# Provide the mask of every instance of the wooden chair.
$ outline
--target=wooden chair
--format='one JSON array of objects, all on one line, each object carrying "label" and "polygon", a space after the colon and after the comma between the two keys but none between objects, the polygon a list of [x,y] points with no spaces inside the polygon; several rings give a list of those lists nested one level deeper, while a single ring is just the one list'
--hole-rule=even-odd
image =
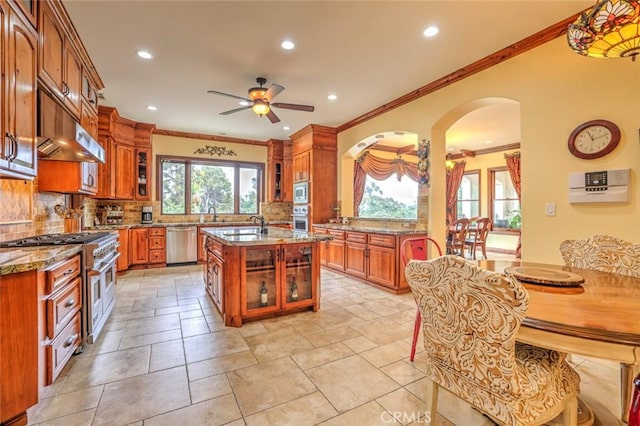
[{"label": "wooden chair", "polygon": [[560,251],[566,265],[581,268],[621,274],[636,277],[640,277],[640,244],[632,243],[612,236],[604,235],[595,235],[591,237],[583,240],[565,240],[560,245]]},{"label": "wooden chair", "polygon": [[486,247],[486,243],[489,231],[492,229],[492,221],[488,218],[478,218],[475,222],[475,227],[471,226],[468,232],[468,236],[465,240],[465,246],[469,246],[469,252],[474,261],[476,258],[476,251],[479,246],[482,250],[483,258],[487,260]]},{"label": "wooden chair", "polygon": [[426,360],[427,392],[425,411],[431,413],[429,425],[435,423],[439,388],[443,387],[464,400],[501,425],[532,426],[545,424],[562,412],[565,426],[576,426],[578,411],[579,376],[566,361],[563,353],[516,342],[516,336],[528,308],[529,296],[524,286],[514,278],[485,270],[457,256],[448,255],[425,261],[410,260],[405,269],[405,275],[418,304],[422,317]]},{"label": "wooden chair", "polygon": [[633,384],[633,393],[631,401],[629,413],[628,426],[640,426],[640,373],[635,378]]},{"label": "wooden chair", "polygon": [[[402,263],[404,269],[409,260],[428,260],[427,244],[429,243],[433,244],[437,252],[438,256],[442,256],[442,251],[438,243],[430,237],[422,237],[418,238],[413,238],[404,240],[400,249]],[[413,337],[410,356],[410,361],[414,360],[419,332],[422,322],[420,310],[416,308],[416,315],[415,319]]]},{"label": "wooden chair", "polygon": [[447,241],[447,254],[457,254],[464,257],[465,241],[467,237],[467,233],[470,225],[470,220],[466,218],[460,218],[455,221],[449,234],[449,237]]}]

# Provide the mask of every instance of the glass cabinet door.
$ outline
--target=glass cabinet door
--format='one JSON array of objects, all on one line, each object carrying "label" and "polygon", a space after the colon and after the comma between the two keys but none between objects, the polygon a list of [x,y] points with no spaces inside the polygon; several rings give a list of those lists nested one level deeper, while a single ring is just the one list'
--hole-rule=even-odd
[{"label": "glass cabinet door", "polygon": [[305,245],[284,245],[283,249],[285,265],[285,280],[284,287],[286,304],[290,304],[312,300],[313,296],[312,291],[312,261],[311,263],[312,250],[311,246]]},{"label": "glass cabinet door", "polygon": [[277,267],[279,255],[279,248],[273,247],[269,248],[262,247],[254,249],[246,248],[245,267],[246,275],[245,288],[246,302],[244,308],[245,312],[258,309],[263,310],[279,309],[280,305],[279,299],[280,295],[279,291]]}]

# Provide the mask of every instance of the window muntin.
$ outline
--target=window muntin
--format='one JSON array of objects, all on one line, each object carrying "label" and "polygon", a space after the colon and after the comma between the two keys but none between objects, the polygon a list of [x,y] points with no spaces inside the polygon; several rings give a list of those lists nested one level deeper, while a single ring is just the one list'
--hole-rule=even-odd
[{"label": "window muntin", "polygon": [[457,194],[456,211],[456,219],[461,218],[470,218],[480,216],[480,172],[479,170],[464,172]]},{"label": "window muntin", "polygon": [[189,214],[210,213],[214,206],[218,214],[257,214],[262,197],[263,191],[262,185],[263,165],[256,163],[247,163],[220,161],[208,161],[204,159],[164,157],[158,156],[160,172],[158,178],[161,200],[161,214]]},{"label": "window muntin", "polygon": [[520,203],[509,173],[506,168],[499,168],[490,170],[490,177],[492,185],[492,196],[491,205],[494,228],[505,228],[520,229],[521,223]]},{"label": "window muntin", "polygon": [[366,218],[387,218],[410,219],[417,219],[417,207],[418,183],[404,175],[399,182],[397,173],[384,180],[377,180],[368,175],[366,177],[365,190],[358,211],[359,217]]}]

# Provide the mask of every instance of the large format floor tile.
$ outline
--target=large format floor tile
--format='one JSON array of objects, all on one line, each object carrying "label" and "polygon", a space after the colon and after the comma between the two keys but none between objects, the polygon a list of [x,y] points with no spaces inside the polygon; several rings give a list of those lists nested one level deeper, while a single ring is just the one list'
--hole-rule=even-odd
[{"label": "large format floor tile", "polygon": [[[492,426],[492,422],[458,398],[445,391],[440,392],[438,414],[425,412],[425,387],[424,354],[420,338],[415,363],[408,360],[415,315],[415,302],[410,294],[395,296],[329,270],[322,269],[321,310],[246,323],[242,328],[226,328],[219,313],[204,291],[202,266],[177,267],[130,271],[118,277],[117,304],[97,343],[87,347],[81,355],[73,357],[54,385],[44,389],[39,404],[28,411],[30,424],[67,426],[104,425],[112,426],[193,425],[261,426],[266,425],[421,425],[429,415],[435,415],[437,426]],[[574,356],[572,363],[582,377],[581,397],[592,407],[598,418],[596,425],[607,426],[619,425],[619,371],[617,363]]]}]

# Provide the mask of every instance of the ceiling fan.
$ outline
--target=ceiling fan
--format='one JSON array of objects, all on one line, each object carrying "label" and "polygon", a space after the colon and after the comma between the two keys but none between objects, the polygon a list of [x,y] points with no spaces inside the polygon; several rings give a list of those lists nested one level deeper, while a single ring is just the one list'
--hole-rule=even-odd
[{"label": "ceiling fan", "polygon": [[260,87],[253,87],[248,90],[248,98],[242,97],[213,90],[208,90],[208,93],[221,95],[234,98],[246,102],[244,106],[219,113],[222,115],[227,115],[247,109],[251,109],[260,116],[266,115],[273,124],[281,121],[271,108],[272,107],[302,111],[313,112],[314,106],[285,103],[271,103],[272,99],[285,89],[283,86],[274,83],[268,88],[263,87],[267,80],[259,76],[256,80]]}]

